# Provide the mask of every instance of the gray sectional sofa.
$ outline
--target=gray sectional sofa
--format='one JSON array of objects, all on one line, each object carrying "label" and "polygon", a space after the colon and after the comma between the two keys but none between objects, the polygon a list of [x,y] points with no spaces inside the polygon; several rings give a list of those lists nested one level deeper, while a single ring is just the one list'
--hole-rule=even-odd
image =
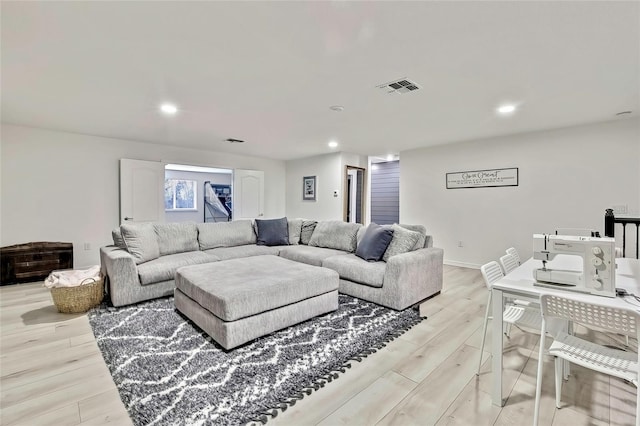
[{"label": "gray sectional sofa", "polygon": [[[255,224],[248,220],[219,223],[146,223],[125,224],[113,231],[114,245],[100,248],[102,272],[107,278],[109,295],[114,306],[121,306],[174,294],[175,274],[180,267],[243,258],[250,262],[253,256],[274,255],[305,264],[332,269],[339,274],[339,292],[363,299],[398,310],[404,309],[440,292],[442,287],[443,250],[432,246],[432,239],[421,225],[393,225],[396,235],[407,234],[417,238],[410,241],[411,246],[399,250],[393,239],[385,254],[385,261],[367,262],[354,254],[366,230],[365,226],[337,221],[313,221],[301,219],[290,219],[287,226],[289,245],[268,246],[258,245]],[[215,272],[211,278],[215,281]]]}]

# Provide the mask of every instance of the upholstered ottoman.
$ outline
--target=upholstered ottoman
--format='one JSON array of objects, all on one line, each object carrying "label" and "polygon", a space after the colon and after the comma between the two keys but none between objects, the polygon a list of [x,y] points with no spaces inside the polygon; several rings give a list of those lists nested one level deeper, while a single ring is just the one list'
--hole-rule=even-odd
[{"label": "upholstered ottoman", "polygon": [[337,309],[339,278],[338,272],[323,268],[299,263],[271,255],[264,255],[182,267],[176,271],[175,307],[226,349],[230,349],[259,337]]}]

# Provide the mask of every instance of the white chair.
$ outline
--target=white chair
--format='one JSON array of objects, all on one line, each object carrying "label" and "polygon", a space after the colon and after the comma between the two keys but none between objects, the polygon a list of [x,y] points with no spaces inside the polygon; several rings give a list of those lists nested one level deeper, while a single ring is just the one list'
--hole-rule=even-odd
[{"label": "white chair", "polygon": [[[541,321],[539,310],[522,305],[516,305],[508,304],[503,313],[503,322],[507,327],[507,336],[508,334],[508,329],[512,324],[519,325],[539,330]],[[478,369],[476,374],[479,375],[482,362],[482,357],[485,343],[488,320],[492,318],[490,314],[492,302],[492,284],[504,277],[501,267],[497,262],[491,261],[481,267],[481,272],[489,292],[483,328],[483,334],[479,359]],[[496,336],[493,338],[500,338],[500,336]]]},{"label": "white chair", "polygon": [[[555,318],[567,321],[580,323],[585,326],[615,333],[623,333],[640,339],[640,333],[638,328],[640,321],[640,314],[632,309],[613,308],[595,303],[582,302],[569,298],[547,294],[543,294],[540,299],[542,318],[540,349],[537,373],[537,381],[534,414],[534,426],[538,423],[544,353],[545,349],[545,332],[551,332],[549,320]],[[640,360],[638,353],[633,353],[611,348],[591,342],[569,334],[561,329],[553,332],[554,340],[547,354],[555,356],[555,377],[556,407],[560,408],[560,401],[563,375],[562,370],[563,360],[606,374],[626,380],[634,384],[638,389],[638,380]],[[637,393],[636,425],[640,425],[640,388]]]},{"label": "white chair", "polygon": [[512,256],[516,259],[517,265],[519,265],[521,264],[521,260],[519,255],[517,251],[514,247],[509,247],[511,248],[506,249],[506,253]]},{"label": "white chair", "polygon": [[506,275],[515,269],[519,266],[519,264],[515,256],[508,254],[505,255],[499,258],[499,261],[503,271],[505,275]]}]

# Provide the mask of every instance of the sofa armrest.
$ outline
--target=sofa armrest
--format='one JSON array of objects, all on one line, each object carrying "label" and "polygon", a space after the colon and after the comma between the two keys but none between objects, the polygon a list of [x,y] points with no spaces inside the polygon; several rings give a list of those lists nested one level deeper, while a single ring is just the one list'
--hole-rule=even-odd
[{"label": "sofa armrest", "polygon": [[108,278],[109,284],[109,293],[113,299],[114,294],[118,294],[124,289],[129,288],[134,285],[140,285],[137,267],[134,257],[126,251],[115,246],[100,247],[101,269]]},{"label": "sofa armrest", "polygon": [[401,306],[407,306],[431,296],[441,291],[443,282],[443,249],[430,247],[417,250],[393,256],[388,260],[384,275],[383,288],[393,298],[397,298]]}]

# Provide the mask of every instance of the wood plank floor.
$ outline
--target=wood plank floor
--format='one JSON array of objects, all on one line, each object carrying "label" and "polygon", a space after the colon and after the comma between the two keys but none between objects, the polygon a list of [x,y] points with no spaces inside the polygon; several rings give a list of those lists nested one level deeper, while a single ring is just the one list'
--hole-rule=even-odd
[{"label": "wood plank floor", "polygon": [[[514,328],[505,344],[504,367],[504,385],[508,400],[503,408],[492,405],[490,398],[490,327],[488,334],[480,377],[476,376],[487,291],[478,270],[445,266],[444,286],[442,294],[424,303],[420,311],[429,318],[360,363],[356,362],[339,378],[301,401],[268,423],[275,425],[519,425],[532,423],[538,336]],[[127,425],[131,423],[98,349],[86,316],[58,314],[53,305],[49,291],[39,283],[0,287],[0,425]],[[618,425],[635,424],[636,388],[622,381],[573,366],[570,380],[563,385],[563,409],[554,408],[553,364],[551,359],[546,361],[540,425]],[[622,345],[623,341],[619,336],[595,335],[609,344]],[[632,342],[632,350],[637,350],[637,342]],[[587,332],[578,328],[578,334]]]}]

